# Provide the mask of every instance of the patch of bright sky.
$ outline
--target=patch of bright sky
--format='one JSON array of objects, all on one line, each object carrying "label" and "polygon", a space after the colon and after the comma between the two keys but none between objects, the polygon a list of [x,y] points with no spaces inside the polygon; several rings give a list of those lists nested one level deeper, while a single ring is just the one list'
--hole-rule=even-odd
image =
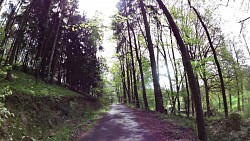
[{"label": "patch of bright sky", "polygon": [[[219,9],[220,14],[223,21],[222,26],[222,31],[225,32],[230,32],[234,34],[237,34],[238,32],[238,36],[240,34],[241,24],[240,25],[239,21],[243,20],[243,19],[248,17],[250,13],[249,12],[246,8],[245,5],[241,5],[241,2],[235,2],[231,1],[228,6],[221,6]],[[224,4],[226,3],[225,1]]]},{"label": "patch of bright sky", "polygon": [[109,65],[111,64],[113,59],[110,59],[113,57],[115,49],[116,44],[115,43],[111,41],[112,36],[112,32],[109,27],[110,26],[111,22],[111,18],[110,17],[115,14],[117,10],[116,6],[118,2],[118,0],[79,0],[79,9],[81,12],[85,12],[86,15],[89,19],[97,14],[102,19],[104,26],[108,27],[104,31],[104,35],[103,42],[102,46],[104,47],[104,51],[101,55],[107,58],[108,64]]}]

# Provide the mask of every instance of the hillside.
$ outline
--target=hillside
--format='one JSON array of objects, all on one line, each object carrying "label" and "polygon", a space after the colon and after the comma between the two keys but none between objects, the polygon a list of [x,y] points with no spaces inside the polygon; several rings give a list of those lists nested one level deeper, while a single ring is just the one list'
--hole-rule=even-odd
[{"label": "hillside", "polygon": [[1,80],[0,86],[1,90],[0,113],[0,140],[4,141],[7,140],[12,140],[16,141],[23,140],[71,140],[78,131],[86,131],[98,117],[103,109],[103,105],[94,97],[87,95],[81,95],[71,91],[63,87],[55,85],[49,85],[40,80],[36,83],[35,79],[33,76],[16,71],[14,73],[14,82],[9,82],[4,80],[4,73],[1,73]]}]

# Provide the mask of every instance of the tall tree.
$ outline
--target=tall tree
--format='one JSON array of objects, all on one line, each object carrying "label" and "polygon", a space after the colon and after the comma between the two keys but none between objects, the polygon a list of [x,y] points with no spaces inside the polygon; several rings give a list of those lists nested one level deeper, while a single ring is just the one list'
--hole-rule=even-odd
[{"label": "tall tree", "polygon": [[140,3],[139,3],[141,10],[143,18],[146,34],[147,43],[148,47],[148,49],[150,56],[151,68],[153,80],[154,89],[155,101],[156,111],[163,113],[164,111],[163,100],[162,96],[161,89],[159,82],[159,78],[157,72],[155,57],[154,53],[154,49],[151,37],[150,28],[147,18],[146,12],[143,1],[141,0],[140,1]]},{"label": "tall tree", "polygon": [[188,0],[188,2],[190,6],[194,11],[197,16],[197,17],[201,23],[204,29],[208,39],[209,43],[210,46],[212,50],[215,63],[216,64],[219,76],[221,85],[222,96],[223,98],[224,110],[225,118],[229,117],[228,116],[228,108],[226,94],[225,88],[224,81],[221,68],[220,64],[218,60],[217,54],[212,42],[209,32],[199,13],[191,4],[190,0]]},{"label": "tall tree", "polygon": [[198,135],[199,139],[203,141],[207,141],[207,137],[205,125],[204,117],[202,108],[201,99],[198,86],[194,83],[192,82],[196,82],[196,80],[192,67],[189,54],[188,53],[178,28],[167,8],[161,0],[157,0],[158,3],[160,8],[164,11],[163,12],[168,20],[169,23],[171,28],[172,28],[172,32],[173,32],[178,44],[179,45],[182,57],[183,64],[187,73],[189,81],[189,85],[191,90],[193,99],[194,99],[196,111],[196,119],[198,131]]}]

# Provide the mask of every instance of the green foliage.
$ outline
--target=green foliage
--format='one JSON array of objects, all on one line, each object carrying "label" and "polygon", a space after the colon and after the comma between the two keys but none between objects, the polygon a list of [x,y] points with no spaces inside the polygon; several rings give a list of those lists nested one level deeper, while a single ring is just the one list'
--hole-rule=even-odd
[{"label": "green foliage", "polygon": [[244,116],[245,119],[250,119],[250,103],[249,102],[245,102]]},{"label": "green foliage", "polygon": [[147,88],[151,88],[152,80],[152,75],[151,71],[150,60],[144,56],[143,55],[141,59],[142,63],[142,67],[144,76],[145,85]]},{"label": "green foliage", "polygon": [[[91,120],[96,117],[91,115],[97,115],[101,113],[96,109],[100,108],[99,101],[92,97],[85,97],[81,95],[71,91],[61,86],[55,85],[50,85],[45,83],[41,80],[39,80],[37,85],[35,78],[31,75],[16,71],[14,71],[14,82],[10,82],[3,80],[5,73],[2,71],[0,74],[1,78],[0,89],[0,140],[12,140],[10,139],[19,140],[31,140],[40,138],[52,140],[68,140],[73,134],[76,129],[76,124],[80,124],[83,120]],[[8,103],[4,103],[4,99],[8,96]],[[84,129],[87,126],[83,126]],[[91,103],[88,101],[92,101]]]},{"label": "green foliage", "polygon": [[53,134],[44,141],[60,141],[75,140],[75,137],[73,136],[78,136],[78,132],[86,132],[95,125],[96,121],[102,117],[101,115],[106,112],[107,112],[109,108],[108,107],[104,107],[99,110],[96,110],[90,108],[90,107],[85,110],[85,114],[84,117],[77,117],[73,123],[72,122],[66,122],[66,124],[63,124],[57,127],[56,132],[52,133]]},{"label": "green foliage", "polygon": [[[4,37],[5,31],[4,33],[4,28],[2,27],[0,27],[0,41],[2,41]],[[1,49],[3,47],[0,47],[0,51]]]},{"label": "green foliage", "polygon": [[214,118],[207,121],[208,127],[207,129],[209,134],[209,140],[213,141],[217,140],[224,141],[232,140],[237,141],[249,140],[250,139],[250,135],[247,127],[249,127],[250,125],[249,121],[246,120],[242,120],[242,119],[239,114],[235,113],[234,113],[230,115],[228,119],[224,119],[223,117],[219,119],[217,117],[216,119]]},{"label": "green foliage", "polygon": [[72,127],[69,126],[69,125],[66,125],[58,127],[58,132],[54,133],[53,132],[51,137],[47,137],[49,138],[45,140],[48,141],[65,141],[70,140],[70,138],[72,135]]},{"label": "green foliage", "polygon": [[6,121],[7,121],[9,117],[13,117],[15,115],[8,110],[10,109],[7,109],[4,103],[5,97],[11,95],[12,93],[13,92],[9,89],[8,85],[7,87],[5,87],[1,89],[0,90],[0,136],[2,136],[8,138],[10,136],[8,132],[8,129],[6,127]]},{"label": "green foliage", "polygon": [[[38,84],[36,84],[36,80],[34,77],[34,76],[23,73],[18,71],[14,71],[14,77],[15,81],[13,82],[9,82],[2,79],[2,83],[0,83],[0,88],[8,87],[9,89],[15,93],[26,94],[34,95],[39,96],[47,96],[45,95],[52,96],[57,96],[55,97],[64,96],[79,96],[79,94],[78,94],[60,86],[56,85],[49,85],[42,81],[43,80],[38,80]],[[0,75],[3,79],[4,77],[5,73],[1,73]]]}]

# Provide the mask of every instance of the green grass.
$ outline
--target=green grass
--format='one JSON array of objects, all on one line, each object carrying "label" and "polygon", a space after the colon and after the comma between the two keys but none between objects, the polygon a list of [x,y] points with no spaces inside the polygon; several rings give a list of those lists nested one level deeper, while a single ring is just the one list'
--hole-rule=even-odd
[{"label": "green grass", "polygon": [[109,107],[103,107],[102,109],[98,110],[93,110],[89,109],[84,117],[85,118],[79,117],[78,117],[71,121],[67,123],[57,127],[58,128],[57,132],[52,133],[52,136],[51,136],[44,140],[47,141],[61,141],[76,140],[77,135],[78,133],[76,132],[86,132],[93,127],[102,116],[105,113],[109,110]]},{"label": "green grass", "polygon": [[69,90],[68,89],[61,86],[55,85],[56,84],[50,85],[46,84],[46,83],[39,79],[37,84],[36,85],[36,80],[34,76],[17,71],[13,71],[14,80],[15,81],[11,82],[4,80],[6,74],[4,72],[0,72],[0,88],[3,88],[9,86],[11,90],[15,93],[26,94],[34,95],[35,96],[68,96],[78,96],[80,95],[76,93]]},{"label": "green grass", "polygon": [[[79,99],[80,94],[73,92],[66,88],[55,84],[51,85],[46,83],[40,79],[39,79],[37,84],[34,76],[17,71],[13,71],[13,75],[14,81],[10,82],[5,80],[6,72],[0,70],[0,98],[5,93],[10,90],[14,94],[10,98],[16,98],[19,100],[11,99],[6,106],[15,116],[5,119],[4,124],[1,128],[0,124],[0,141],[8,139],[13,138],[13,140],[21,140],[21,138],[26,138],[23,140],[32,140],[34,139],[48,141],[62,141],[71,140],[75,136],[77,131],[85,132],[93,126],[96,122],[108,108],[101,104],[100,106],[100,101],[93,102],[89,102],[88,99]],[[1,131],[5,128],[9,130],[5,130],[8,136],[1,138]],[[59,102],[60,104],[59,108],[55,108],[58,104]],[[43,103],[45,99],[48,102]],[[68,112],[68,115],[63,114]],[[4,88],[8,88],[5,91]],[[70,103],[68,97],[70,97]],[[86,100],[83,103],[82,100]]]}]

